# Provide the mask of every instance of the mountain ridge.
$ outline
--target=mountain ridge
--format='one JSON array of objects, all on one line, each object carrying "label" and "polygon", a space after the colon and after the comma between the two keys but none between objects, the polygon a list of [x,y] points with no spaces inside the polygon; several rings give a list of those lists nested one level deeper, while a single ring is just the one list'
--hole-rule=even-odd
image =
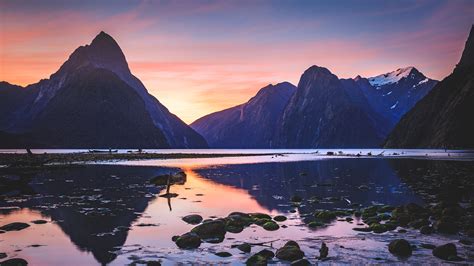
[{"label": "mountain ridge", "polygon": [[453,72],[436,85],[422,100],[417,103],[413,109],[406,113],[385,141],[385,147],[392,148],[474,148],[474,126],[472,122],[474,111],[474,25],[472,25],[461,57]]},{"label": "mountain ridge", "polygon": [[[207,147],[206,140],[174,115],[154,97],[150,95],[140,80],[131,73],[126,58],[117,42],[108,34],[101,32],[93,40],[90,44],[78,47],[61,66],[49,79],[43,79],[22,89],[30,95],[24,102],[18,103],[16,110],[9,110],[8,116],[12,119],[0,119],[0,129],[9,135],[28,136],[33,140],[28,145],[40,147],[84,147],[91,148],[122,147],[131,148],[135,147],[174,148],[202,148]],[[117,112],[127,116],[123,111],[133,105],[136,110],[131,111],[142,114],[133,118],[144,122],[142,126],[138,125],[131,119],[115,120],[113,112],[106,112],[110,121],[117,121],[112,125],[119,128],[114,131],[107,128],[101,128],[100,123],[92,124],[78,118],[89,115],[90,121],[99,121],[104,119],[99,111],[94,115],[74,104],[75,102],[67,97],[74,97],[76,102],[86,104],[92,103],[92,109],[98,108],[103,111],[113,109]],[[42,132],[54,132],[54,127],[65,128],[73,119],[78,119],[90,126],[89,128],[76,124],[76,131],[68,130],[69,135],[63,135],[72,140],[70,144],[65,140],[60,141],[62,134],[44,134]],[[69,102],[78,109],[69,119],[60,119],[64,109],[68,110],[69,106],[55,104],[58,109],[56,114],[47,109],[52,109],[50,103],[59,95],[63,97],[62,101]],[[74,85],[82,83],[94,88],[104,94],[98,98],[86,90],[77,95],[81,89]],[[117,86],[130,97],[130,102],[124,101],[115,92],[106,86]],[[103,81],[93,73],[99,72],[110,78],[110,82]],[[77,79],[78,74],[93,79],[95,83]],[[112,100],[108,109],[100,109],[102,104],[106,104]],[[60,120],[64,123],[55,125],[48,121]],[[148,131],[155,139],[144,137]],[[134,131],[138,128],[142,128],[143,132]],[[123,144],[114,140],[114,135],[117,140],[122,140]],[[103,84],[103,87],[97,87],[96,84]],[[103,141],[96,143],[96,138]],[[133,140],[134,133],[138,139]],[[94,145],[88,147],[87,142]],[[135,92],[130,95],[129,90]],[[123,132],[126,128],[130,132]],[[89,134],[90,138],[83,138]],[[81,143],[82,138],[86,143]],[[44,136],[41,140],[38,136]],[[3,146],[8,144],[0,143]]]}]

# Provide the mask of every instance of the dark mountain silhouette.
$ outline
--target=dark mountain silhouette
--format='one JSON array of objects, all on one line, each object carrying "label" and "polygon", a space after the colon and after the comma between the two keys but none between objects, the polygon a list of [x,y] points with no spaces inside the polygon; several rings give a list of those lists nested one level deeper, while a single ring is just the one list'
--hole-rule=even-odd
[{"label": "dark mountain silhouette", "polygon": [[296,90],[295,86],[287,82],[283,82],[276,85],[269,85],[263,88],[252,98],[246,103],[221,111],[207,115],[197,120],[191,124],[192,128],[205,137],[210,146],[216,148],[271,148],[274,137],[274,134],[279,125],[278,124],[280,118],[289,100]]},{"label": "dark mountain silhouette", "polygon": [[314,66],[306,71],[301,78],[297,93],[292,85],[285,83],[266,87],[246,103],[202,117],[191,124],[194,129],[205,137],[211,147],[220,148],[289,148],[334,147],[377,147],[381,145],[400,118],[428,93],[437,82],[426,77],[414,67],[403,68],[368,79],[358,76],[354,79],[339,79],[325,68]]},{"label": "dark mountain silhouette", "polygon": [[452,73],[436,85],[427,96],[417,103],[415,107],[403,117],[391,133],[385,143],[385,147],[402,148],[474,148],[474,125],[473,121],[474,117],[474,26],[472,26],[460,61]]},{"label": "dark mountain silhouette", "polygon": [[380,145],[384,137],[384,131],[377,126],[382,119],[374,112],[369,110],[366,101],[360,93],[356,93],[344,87],[344,82],[340,80],[326,68],[317,66],[312,66],[303,73],[299,82],[297,91],[288,104],[283,115],[280,129],[277,134],[275,147],[297,148],[374,147]]},{"label": "dark mountain silhouette", "polygon": [[[9,101],[11,105],[4,107],[5,113],[0,116],[0,128],[7,137],[0,139],[0,147],[19,148],[18,143],[22,146],[44,148],[206,148],[208,143],[201,136],[170,112],[155,98],[149,94],[139,79],[134,76],[130,71],[123,52],[113,38],[102,31],[90,44],[77,48],[59,70],[49,78],[23,88],[5,83],[0,84],[0,93],[7,91],[9,96],[1,101]],[[13,138],[13,142],[2,141]]]}]

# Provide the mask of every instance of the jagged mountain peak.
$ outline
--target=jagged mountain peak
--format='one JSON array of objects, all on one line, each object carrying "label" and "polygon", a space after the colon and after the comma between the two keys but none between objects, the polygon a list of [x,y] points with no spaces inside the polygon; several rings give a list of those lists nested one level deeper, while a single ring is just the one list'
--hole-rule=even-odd
[{"label": "jagged mountain peak", "polygon": [[418,79],[425,79],[426,77],[419,70],[412,66],[408,66],[408,67],[399,68],[394,71],[386,73],[373,77],[368,78],[369,81],[371,85],[376,86],[382,86],[384,85],[396,83],[405,78]]},{"label": "jagged mountain peak", "polygon": [[282,82],[274,85],[273,84],[269,84],[259,90],[256,96],[272,93],[283,90],[295,90],[296,88],[294,85],[289,82]]},{"label": "jagged mountain peak", "polygon": [[93,66],[99,68],[104,68],[112,71],[118,74],[122,73],[130,73],[125,56],[117,42],[109,35],[102,30],[92,41],[89,45],[80,46],[74,51],[60,69],[59,72],[69,71],[86,66]]},{"label": "jagged mountain peak", "polygon": [[[315,84],[319,84],[318,88],[334,87],[338,81],[338,77],[332,73],[327,68],[318,66],[314,65],[304,71],[298,84],[298,90],[301,91],[301,90],[305,91],[313,85]],[[328,84],[332,84],[331,86],[327,86]]]},{"label": "jagged mountain peak", "polygon": [[467,41],[466,41],[464,49],[459,64],[458,62],[457,68],[462,67],[468,67],[474,65],[474,25],[472,25],[471,28]]},{"label": "jagged mountain peak", "polygon": [[306,76],[311,75],[311,76],[324,75],[332,75],[332,74],[327,68],[315,65],[314,65],[305,70],[302,76]]}]

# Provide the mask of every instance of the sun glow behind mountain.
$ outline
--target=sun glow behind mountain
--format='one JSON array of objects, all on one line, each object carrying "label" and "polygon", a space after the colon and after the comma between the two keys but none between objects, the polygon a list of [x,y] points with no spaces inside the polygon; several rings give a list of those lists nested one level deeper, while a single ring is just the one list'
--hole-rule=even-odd
[{"label": "sun glow behind mountain", "polygon": [[35,4],[29,3],[0,1],[0,79],[14,84],[27,85],[54,73],[78,44],[86,44],[101,30],[107,31],[120,43],[132,71],[142,80],[149,91],[174,113],[188,123],[208,113],[245,102],[266,84],[287,81],[296,84],[303,70],[312,64],[324,65],[340,77],[352,77],[359,75],[370,77],[412,64],[429,77],[440,79],[449,74],[459,58],[474,11],[472,2],[437,1],[433,2],[409,1],[394,4],[368,1],[329,5],[323,3],[299,1],[297,5],[289,2],[231,2],[227,1],[193,2],[116,1],[113,6],[106,2],[83,1],[79,4],[60,5],[55,1],[45,1]]}]

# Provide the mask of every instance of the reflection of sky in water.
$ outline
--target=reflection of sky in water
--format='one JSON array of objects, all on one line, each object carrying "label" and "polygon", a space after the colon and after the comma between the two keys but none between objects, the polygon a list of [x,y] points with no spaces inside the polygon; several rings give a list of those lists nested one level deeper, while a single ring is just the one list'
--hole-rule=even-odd
[{"label": "reflection of sky in water", "polygon": [[[397,261],[386,250],[386,243],[395,236],[392,232],[381,235],[361,235],[352,230],[356,223],[334,222],[328,227],[312,230],[303,224],[317,208],[348,208],[348,202],[366,205],[377,203],[397,205],[420,200],[402,183],[388,161],[379,159],[347,159],[248,164],[242,163],[254,157],[241,157],[236,164],[223,165],[223,159],[228,162],[230,158],[198,159],[183,159],[181,166],[175,159],[169,166],[180,166],[187,174],[186,184],[172,186],[171,192],[178,193],[179,197],[169,200],[154,196],[161,191],[146,184],[147,180],[170,169],[151,167],[101,166],[91,165],[86,167],[32,174],[31,189],[42,195],[19,197],[27,201],[0,202],[1,206],[19,206],[27,208],[0,216],[0,224],[16,221],[28,222],[42,217],[55,221],[44,225],[34,225],[22,231],[0,234],[1,251],[27,259],[35,265],[67,264],[72,265],[89,265],[96,261],[118,265],[128,264],[134,256],[149,260],[166,258],[165,262],[191,261],[198,262],[245,261],[248,255],[240,254],[230,245],[246,241],[255,243],[279,239],[273,245],[278,248],[287,239],[297,240],[310,258],[317,256],[322,239],[329,244],[331,256],[337,261],[363,262],[377,256],[389,261]],[[268,232],[257,226],[252,226],[237,234],[228,233],[224,242],[216,245],[205,244],[195,251],[180,251],[171,240],[172,236],[185,233],[193,227],[181,221],[181,217],[196,212],[205,218],[226,216],[232,211],[255,212],[266,212],[272,215],[283,214],[290,219],[283,223],[289,226],[274,232]],[[314,204],[305,203],[296,208],[289,205],[289,197],[299,195],[306,199],[317,195],[321,202]],[[234,256],[230,258],[219,258],[211,253],[219,251],[230,251]],[[421,251],[414,256],[414,260],[432,256],[427,251]],[[422,240],[425,242],[438,241],[432,236]],[[46,245],[37,248],[26,247],[33,244]],[[368,190],[358,189],[362,185],[368,186]],[[152,224],[156,226],[138,226],[141,224]],[[419,237],[414,233],[409,237]]]}]

